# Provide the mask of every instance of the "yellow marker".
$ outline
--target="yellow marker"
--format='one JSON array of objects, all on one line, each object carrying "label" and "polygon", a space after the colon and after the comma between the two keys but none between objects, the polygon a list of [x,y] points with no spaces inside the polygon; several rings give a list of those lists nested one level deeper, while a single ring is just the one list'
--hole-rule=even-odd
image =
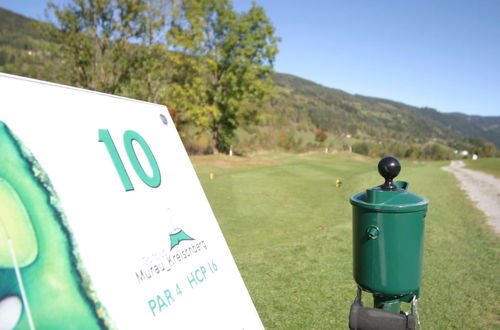
[{"label": "yellow marker", "polygon": [[213,180],[214,178],[214,173],[212,172],[209,173],[210,180]]},{"label": "yellow marker", "polygon": [[336,180],[336,187],[341,187],[342,183],[342,182],[338,177]]}]

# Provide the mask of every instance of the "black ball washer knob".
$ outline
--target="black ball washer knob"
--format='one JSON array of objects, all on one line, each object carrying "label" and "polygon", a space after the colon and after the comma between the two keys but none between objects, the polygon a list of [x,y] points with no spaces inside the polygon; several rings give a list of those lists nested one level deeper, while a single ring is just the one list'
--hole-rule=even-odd
[{"label": "black ball washer knob", "polygon": [[393,182],[393,180],[399,173],[401,169],[401,164],[397,158],[390,156],[388,156],[383,158],[379,161],[378,170],[381,176],[385,178],[385,183],[381,185],[382,190],[397,190],[398,188]]}]

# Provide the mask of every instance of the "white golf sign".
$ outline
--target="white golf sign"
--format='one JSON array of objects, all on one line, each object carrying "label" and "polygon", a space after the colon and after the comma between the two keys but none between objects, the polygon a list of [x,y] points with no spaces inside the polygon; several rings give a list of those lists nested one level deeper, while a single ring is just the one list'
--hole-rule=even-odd
[{"label": "white golf sign", "polygon": [[92,329],[107,328],[130,329],[263,329],[260,320],[166,107],[158,105],[0,73],[0,328],[27,329]]}]

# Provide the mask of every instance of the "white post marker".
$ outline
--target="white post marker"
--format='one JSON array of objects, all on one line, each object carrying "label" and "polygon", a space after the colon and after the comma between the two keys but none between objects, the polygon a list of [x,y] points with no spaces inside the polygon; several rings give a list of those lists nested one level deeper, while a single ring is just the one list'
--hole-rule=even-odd
[{"label": "white post marker", "polygon": [[0,250],[0,275],[9,280],[0,283],[0,301],[7,297],[20,297],[22,289],[17,285],[16,275],[24,281],[25,297],[21,301],[29,301],[32,320],[27,320],[25,312],[14,328],[24,328],[33,322],[39,329],[60,327],[66,324],[78,325],[84,329],[114,327],[121,329],[263,329],[262,324],[166,107],[158,105],[0,73],[0,176],[15,192],[15,204],[24,205],[27,216],[25,222],[7,221],[7,229],[16,240],[17,270],[13,270],[7,257],[14,252]]}]

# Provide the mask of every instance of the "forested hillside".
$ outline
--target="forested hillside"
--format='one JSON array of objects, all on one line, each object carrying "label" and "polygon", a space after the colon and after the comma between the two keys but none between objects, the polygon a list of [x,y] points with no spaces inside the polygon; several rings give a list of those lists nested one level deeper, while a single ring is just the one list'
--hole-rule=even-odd
[{"label": "forested hillside", "polygon": [[40,31],[52,28],[49,24],[30,19],[10,11],[0,8],[0,71],[58,83],[67,83],[69,80],[69,72],[62,69],[64,64],[59,55],[59,45],[45,33]]},{"label": "forested hillside", "polygon": [[[275,87],[265,87],[272,93],[258,106],[252,106],[251,102],[240,102],[240,110],[226,119],[234,128],[239,127],[226,143],[237,152],[244,153],[262,149],[281,149],[303,151],[312,148],[350,149],[356,152],[370,155],[393,154],[400,157],[441,159],[455,157],[455,150],[465,150],[485,156],[494,156],[500,146],[500,117],[471,116],[458,113],[442,113],[432,108],[420,108],[389,100],[346,93],[338,89],[328,88],[307,80],[288,74],[276,73],[272,76]],[[133,55],[141,54],[143,61],[151,54],[161,59],[147,67],[136,61],[132,67],[136,72],[127,71],[124,77],[130,79],[121,85],[113,85],[114,91],[94,89],[166,104],[175,108],[172,114],[178,119],[178,127],[188,149],[192,152],[211,152],[215,150],[213,137],[214,131],[210,128],[208,118],[217,118],[211,107],[204,111],[212,117],[203,118],[198,111],[198,117],[186,114],[188,109],[172,98],[193,98],[195,91],[188,88],[200,88],[191,84],[175,85],[179,78],[175,71],[163,66],[159,72],[169,74],[145,81],[136,77],[151,77],[152,70],[149,75],[143,75],[146,69],[153,70],[159,65],[175,65],[179,68],[186,68],[185,62],[193,61],[189,54],[178,57],[158,48],[151,52],[146,45],[122,45],[123,49]],[[89,88],[75,81],[70,62],[64,55],[62,44],[54,36],[54,26],[33,20],[0,8],[0,71],[39,79]],[[157,97],[153,98],[147,92],[154,84]],[[206,85],[203,90],[209,97],[211,86]],[[232,81],[236,81],[237,72],[233,72]],[[194,104],[190,111],[195,114],[197,109]],[[196,67],[204,76],[208,73]],[[205,124],[199,126],[194,120]],[[232,84],[236,91],[237,83]]]},{"label": "forested hillside", "polygon": [[300,123],[299,127],[313,126],[336,135],[351,137],[372,142],[398,145],[421,144],[436,142],[457,149],[473,149],[484,144],[484,140],[491,141],[500,147],[500,117],[491,117],[471,116],[458,113],[442,113],[430,108],[419,108],[390,100],[349,94],[338,89],[328,88],[307,80],[287,74],[274,74],[274,80],[279,88],[279,93],[273,104],[273,109],[279,113],[281,118],[289,116],[289,123]]}]

